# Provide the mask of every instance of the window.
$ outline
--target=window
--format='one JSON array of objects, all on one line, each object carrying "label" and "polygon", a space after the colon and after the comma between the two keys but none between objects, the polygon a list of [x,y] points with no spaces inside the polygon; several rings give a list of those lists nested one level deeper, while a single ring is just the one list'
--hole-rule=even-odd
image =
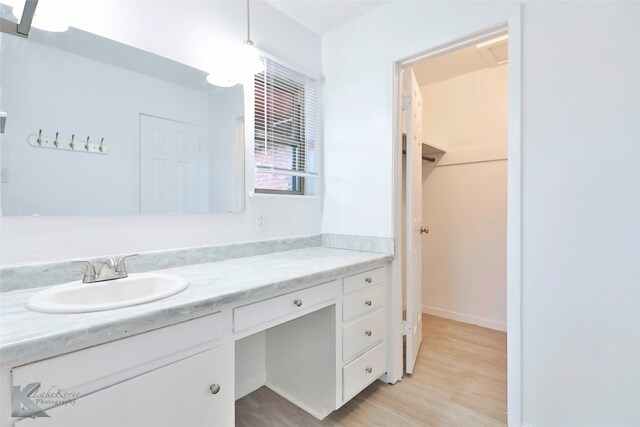
[{"label": "window", "polygon": [[269,58],[265,58],[265,71],[255,75],[254,81],[255,97],[255,130],[254,151],[256,168],[255,175],[255,192],[262,193],[291,194],[305,194],[305,180],[316,175],[315,166],[315,154],[317,127],[317,86],[316,82],[301,74],[287,68]]}]

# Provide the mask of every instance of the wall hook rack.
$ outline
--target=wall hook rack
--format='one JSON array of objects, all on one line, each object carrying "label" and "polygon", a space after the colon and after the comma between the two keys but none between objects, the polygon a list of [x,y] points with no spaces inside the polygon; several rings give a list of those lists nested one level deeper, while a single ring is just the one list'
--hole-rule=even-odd
[{"label": "wall hook rack", "polygon": [[87,136],[85,144],[77,146],[75,142],[75,134],[72,134],[70,139],[61,138],[59,132],[55,132],[55,137],[50,137],[43,134],[41,129],[37,134],[31,135],[28,138],[29,145],[36,148],[47,148],[61,150],[103,155],[108,153],[109,149],[102,137],[99,143],[93,142],[90,141],[91,137]]}]

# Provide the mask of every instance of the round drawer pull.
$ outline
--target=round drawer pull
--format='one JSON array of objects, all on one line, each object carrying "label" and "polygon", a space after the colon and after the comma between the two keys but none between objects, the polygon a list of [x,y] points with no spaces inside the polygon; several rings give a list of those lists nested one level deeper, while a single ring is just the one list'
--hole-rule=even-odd
[{"label": "round drawer pull", "polygon": [[216,394],[220,391],[220,387],[221,388],[219,384],[213,384],[210,386],[210,390],[212,394]]},{"label": "round drawer pull", "polygon": [[365,303],[365,305],[370,306],[372,305],[372,301],[370,300],[366,300]]},{"label": "round drawer pull", "polygon": [[294,305],[298,306],[296,307],[301,307],[302,305],[302,301],[301,299],[297,299],[295,300],[294,301]]},{"label": "round drawer pull", "polygon": [[365,280],[365,282],[370,283],[368,284],[372,283],[372,278],[370,277],[366,277]]},{"label": "round drawer pull", "polygon": [[370,336],[372,335],[372,331],[370,330],[366,330],[365,333],[366,336]]},{"label": "round drawer pull", "polygon": [[372,374],[372,369],[371,367],[367,367],[366,370],[366,372],[370,374],[371,372]]}]

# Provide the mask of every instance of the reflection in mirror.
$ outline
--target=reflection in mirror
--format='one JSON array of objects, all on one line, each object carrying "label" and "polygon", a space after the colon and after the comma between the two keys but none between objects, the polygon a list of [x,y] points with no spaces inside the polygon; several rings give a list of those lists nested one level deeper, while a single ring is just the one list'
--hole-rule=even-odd
[{"label": "reflection in mirror", "polygon": [[3,215],[90,215],[196,213],[241,211],[244,204],[244,102],[242,85],[220,89],[206,83],[206,73],[183,64],[73,28],[64,33],[48,33],[32,28],[28,39],[5,34],[0,38],[0,82],[1,88],[0,111],[6,112],[8,117],[2,138],[0,159],[2,167],[1,204]]}]

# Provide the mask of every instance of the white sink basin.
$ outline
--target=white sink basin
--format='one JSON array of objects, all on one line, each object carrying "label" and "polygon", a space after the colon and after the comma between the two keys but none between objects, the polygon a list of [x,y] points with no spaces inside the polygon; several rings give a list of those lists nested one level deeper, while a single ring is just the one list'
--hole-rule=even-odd
[{"label": "white sink basin", "polygon": [[177,294],[188,287],[187,280],[179,276],[168,274],[150,274],[131,274],[126,278],[93,283],[84,283],[80,281],[72,282],[49,288],[32,296],[27,303],[28,308],[35,311],[51,313],[79,313],[109,310],[146,303],[162,299]]}]

